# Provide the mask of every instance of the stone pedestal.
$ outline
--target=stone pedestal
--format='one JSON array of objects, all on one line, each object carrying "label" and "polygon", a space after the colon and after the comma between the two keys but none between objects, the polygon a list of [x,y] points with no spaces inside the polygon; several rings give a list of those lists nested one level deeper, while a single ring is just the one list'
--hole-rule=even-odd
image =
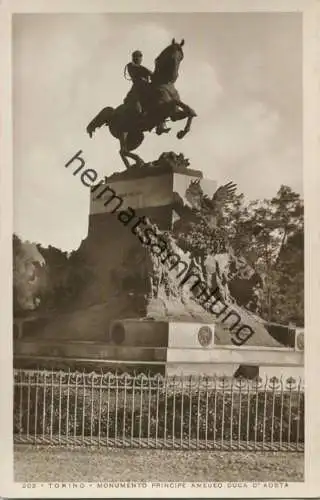
[{"label": "stone pedestal", "polygon": [[[175,220],[179,219],[176,209],[177,202],[191,206],[188,200],[188,189],[190,184],[199,182],[203,192],[211,197],[217,188],[216,182],[204,179],[201,171],[191,169],[179,164],[177,160],[180,156],[168,153],[154,165],[150,164],[144,167],[133,167],[129,170],[114,174],[104,181],[100,181],[98,189],[87,192],[91,198],[88,229],[88,234],[77,251],[80,266],[84,266],[89,278],[77,299],[71,312],[53,315],[34,321],[24,329],[24,337],[69,341],[107,341],[110,322],[116,319],[146,317],[152,308],[158,316],[174,316],[177,310],[173,300],[159,311],[159,304],[163,305],[160,299],[156,301],[152,293],[152,275],[154,271],[149,252],[139,239],[133,227],[140,217],[145,217],[163,231],[170,231]],[[132,214],[134,218],[127,225],[121,216],[124,212]],[[184,306],[179,302],[179,317],[184,314]]]},{"label": "stone pedestal", "polygon": [[[105,337],[110,321],[114,319],[125,318],[146,317],[152,298],[152,264],[150,260],[150,252],[142,244],[136,233],[135,223],[142,217],[148,218],[148,224],[155,224],[161,231],[170,231],[174,221],[180,218],[175,209],[177,198],[183,199],[183,203],[190,204],[186,198],[186,192],[191,183],[198,180],[203,191],[211,197],[217,187],[215,182],[204,179],[200,171],[175,166],[135,168],[113,175],[91,195],[88,235],[80,247],[79,252],[92,272],[92,277],[83,293],[79,303],[79,309],[86,310],[86,317],[91,316],[88,308],[96,304],[101,304],[101,313],[95,312],[95,321],[90,320],[90,326],[83,326],[88,321],[83,319],[82,333],[77,330],[74,334],[68,328],[68,335],[96,339]],[[128,215],[124,216],[125,213],[133,216],[129,222]]]}]

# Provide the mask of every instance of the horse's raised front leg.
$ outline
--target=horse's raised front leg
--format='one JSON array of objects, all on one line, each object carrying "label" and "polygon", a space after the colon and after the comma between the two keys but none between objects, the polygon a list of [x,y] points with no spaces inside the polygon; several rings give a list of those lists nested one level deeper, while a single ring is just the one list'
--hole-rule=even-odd
[{"label": "horse's raised front leg", "polygon": [[181,130],[177,132],[177,137],[178,139],[182,139],[190,130],[191,128],[191,124],[193,120],[194,116],[188,116],[187,121],[185,125],[184,129]]},{"label": "horse's raised front leg", "polygon": [[[177,134],[177,139],[181,139],[190,131],[192,122],[194,117],[198,116],[197,115],[194,110],[187,105],[181,101],[176,101],[175,104],[175,109],[170,117],[172,121],[176,121],[181,120],[185,118],[187,118],[187,120],[184,129],[180,130]],[[179,108],[181,109],[176,109]]]}]

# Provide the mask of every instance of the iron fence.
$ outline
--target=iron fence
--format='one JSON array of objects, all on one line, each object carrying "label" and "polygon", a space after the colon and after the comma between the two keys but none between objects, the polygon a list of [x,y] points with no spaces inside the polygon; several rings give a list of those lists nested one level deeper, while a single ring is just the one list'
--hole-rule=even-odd
[{"label": "iron fence", "polygon": [[188,449],[304,451],[304,385],[301,379],[269,378],[252,380],[197,376],[187,377],[180,376],[166,377],[160,375],[64,372],[32,370],[14,370],[14,443],[25,443],[67,445],[95,445],[111,447],[131,447]]}]

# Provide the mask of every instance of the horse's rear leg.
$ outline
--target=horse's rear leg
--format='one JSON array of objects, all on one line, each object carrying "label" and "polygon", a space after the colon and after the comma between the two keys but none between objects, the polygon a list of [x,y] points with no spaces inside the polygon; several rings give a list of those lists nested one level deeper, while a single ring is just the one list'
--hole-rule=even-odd
[{"label": "horse's rear leg", "polygon": [[130,158],[131,158],[136,161],[136,166],[140,166],[144,165],[144,162],[142,158],[136,154],[132,153],[133,152],[126,151],[125,155]]},{"label": "horse's rear leg", "polygon": [[119,151],[120,156],[124,163],[127,169],[129,169],[131,166],[125,153],[121,148]]},{"label": "horse's rear leg", "polygon": [[129,151],[127,145],[127,133],[121,133],[119,138],[120,144],[120,149],[119,153],[127,169],[128,169],[133,166],[129,162],[128,158],[135,160],[136,164],[136,165],[141,166],[144,164],[143,160],[137,155]]}]

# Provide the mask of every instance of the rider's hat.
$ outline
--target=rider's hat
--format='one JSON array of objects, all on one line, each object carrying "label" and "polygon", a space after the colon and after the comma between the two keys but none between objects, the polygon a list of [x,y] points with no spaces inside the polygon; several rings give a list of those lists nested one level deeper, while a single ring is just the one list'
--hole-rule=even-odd
[{"label": "rider's hat", "polygon": [[136,50],[132,53],[132,57],[142,57],[142,52],[138,50]]}]

